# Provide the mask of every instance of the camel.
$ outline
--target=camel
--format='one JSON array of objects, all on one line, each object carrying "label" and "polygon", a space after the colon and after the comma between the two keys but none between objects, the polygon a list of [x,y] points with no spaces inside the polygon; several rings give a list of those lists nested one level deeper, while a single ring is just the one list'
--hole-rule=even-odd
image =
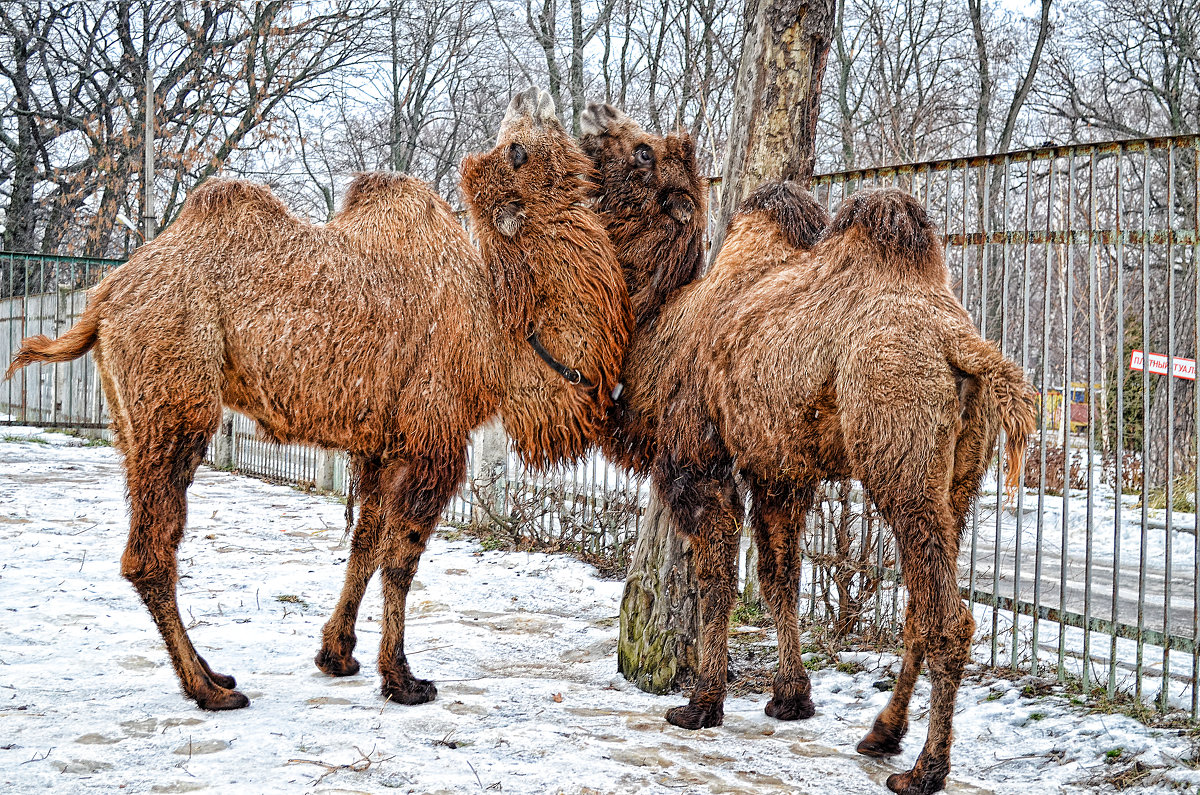
[{"label": "camel", "polygon": [[[779,664],[766,714],[787,721],[814,715],[810,683],[800,657],[798,602],[801,535],[821,481],[857,479],[895,533],[909,599],[904,628],[904,655],[895,690],[857,751],[874,757],[899,754],[914,682],[926,657],[933,682],[928,737],[913,769],[888,777],[888,787],[899,794],[940,791],[948,774],[954,702],[975,626],[956,588],[959,539],[1001,429],[1007,435],[1008,488],[1016,487],[1026,436],[1034,427],[1033,397],[1022,370],[981,337],[950,289],[941,242],[919,203],[896,189],[861,191],[844,200],[831,222],[812,196],[792,182],[763,184],[741,205],[710,273],[666,292],[657,312],[643,308],[621,372],[626,391],[610,413],[610,432],[601,446],[611,457],[650,475],[678,527],[693,542],[701,591],[701,665],[690,703],[667,711],[667,721],[688,729],[722,723],[728,659],[728,623],[736,592],[738,539],[743,507],[737,477],[748,487],[760,582],[778,631]],[[702,225],[680,223],[674,212],[682,192],[700,209],[703,195],[675,174],[696,169],[687,147],[647,133],[611,106],[590,105],[583,117],[583,148],[593,157],[599,177],[597,202],[638,305],[647,268],[695,245],[668,239],[670,234],[701,235]],[[658,229],[661,256],[650,246],[630,243]]]},{"label": "camel", "polygon": [[121,570],[150,610],[186,695],[207,710],[237,709],[249,703],[230,675],[216,673],[192,646],[180,618],[176,597],[177,550],[185,528],[187,490],[226,405],[255,419],[268,439],[348,450],[359,465],[361,510],[341,599],[324,633],[320,656],[334,672],[348,672],[358,600],[373,571],[381,569],[384,609],[378,662],[384,697],[409,705],[434,699],[436,686],[412,675],[404,653],[405,601],[420,555],[446,504],[464,481],[470,430],[498,413],[518,453],[529,463],[545,463],[579,456],[600,432],[632,321],[627,292],[607,236],[594,213],[580,206],[588,162],[556,120],[549,96],[532,89],[512,98],[492,152],[466,158],[461,185],[484,256],[473,246],[448,204],[425,183],[403,175],[367,174],[355,178],[336,217],[323,227],[298,220],[264,187],[240,181],[213,180],[192,191],[175,222],[92,289],[80,322],[54,342],[41,335],[26,340],[6,375],[34,361],[59,363],[93,351],[126,470],[132,522]]}]

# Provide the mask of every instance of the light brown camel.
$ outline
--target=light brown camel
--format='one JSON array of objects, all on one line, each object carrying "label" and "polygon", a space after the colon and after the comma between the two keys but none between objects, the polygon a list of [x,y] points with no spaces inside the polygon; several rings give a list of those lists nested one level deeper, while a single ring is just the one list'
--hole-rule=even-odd
[{"label": "light brown camel", "polygon": [[[808,193],[790,182],[759,187],[739,209],[712,272],[668,297],[656,316],[642,316],[621,372],[626,394],[609,416],[614,427],[604,449],[650,473],[676,524],[694,543],[701,588],[701,670],[689,704],[668,711],[669,722],[691,729],[721,724],[726,686],[728,617],[735,598],[741,501],[733,476],[738,473],[749,487],[761,585],[777,627],[780,661],[767,714],[784,720],[812,716],[809,679],[801,661],[797,610],[801,533],[822,479],[858,479],[896,535],[909,602],[904,629],[905,655],[893,696],[857,750],[875,757],[899,753],[915,678],[927,656],[933,682],[929,734],[914,769],[888,778],[888,787],[903,794],[941,790],[948,771],[954,701],[975,625],[958,594],[957,571],[959,540],[1001,428],[1008,436],[1009,487],[1015,485],[1026,437],[1034,426],[1033,401],[1022,371],[979,335],[950,290],[940,241],[918,202],[896,190],[861,191],[845,200],[822,238],[825,213]],[[663,253],[630,246],[642,227],[698,235],[698,226],[669,227],[673,203],[662,200],[690,187],[670,175],[695,166],[673,154],[669,140],[647,135],[615,108],[588,106],[582,144],[597,164],[601,208],[631,286],[645,266],[693,246],[663,239]],[[648,168],[635,152],[642,145],[656,153]],[[630,250],[642,263],[626,262]]]},{"label": "light brown camel", "polygon": [[[351,556],[346,591],[355,591],[358,574],[381,568],[385,603],[379,657],[383,693],[391,699],[414,704],[435,697],[433,684],[412,677],[403,647],[405,599],[420,556],[443,508],[464,480],[468,433],[498,411],[519,453],[534,463],[578,456],[599,431],[627,339],[631,313],[623,281],[606,236],[593,214],[578,207],[586,161],[563,132],[546,97],[533,90],[513,98],[493,151],[467,160],[462,185],[487,256],[481,259],[447,204],[418,179],[373,173],[354,180],[340,213],[324,228],[297,220],[266,188],[239,181],[213,181],[192,192],[175,223],[94,288],[80,322],[57,340],[27,339],[7,374],[34,361],[66,361],[93,350],[126,468],[132,523],[122,566],[161,632],[185,693],[204,709],[232,709],[248,705],[231,676],[215,673],[195,651],[181,622],[176,599],[177,551],[186,520],[186,490],[227,405],[256,419],[268,439],[349,450],[364,464],[360,491],[364,507]],[[349,658],[354,618],[344,597],[325,634],[323,653],[335,661]],[[526,339],[530,333],[556,360],[578,370],[578,384],[571,383],[541,359]]]}]

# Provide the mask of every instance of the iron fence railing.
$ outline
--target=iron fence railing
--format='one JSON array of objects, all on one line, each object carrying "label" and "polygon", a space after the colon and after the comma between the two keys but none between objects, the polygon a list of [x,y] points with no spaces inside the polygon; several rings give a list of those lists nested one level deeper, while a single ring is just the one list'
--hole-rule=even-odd
[{"label": "iron fence railing", "polygon": [[[991,497],[977,504],[962,551],[964,596],[982,609],[988,661],[1075,679],[1087,694],[1099,687],[1112,696],[1127,685],[1138,698],[1154,698],[1161,709],[1184,708],[1197,718],[1197,677],[1200,669],[1200,539],[1196,530],[1196,447],[1200,417],[1194,365],[1200,334],[1198,265],[1200,256],[1200,135],[1026,150],[998,156],[963,158],[823,175],[813,179],[813,191],[831,210],[850,192],[876,185],[897,185],[920,198],[945,236],[952,283],[982,332],[1022,365],[1040,393],[1039,432],[1026,463],[1025,487],[1008,506]],[[828,545],[829,530],[809,542]],[[990,487],[1004,479],[1000,461]],[[1151,367],[1142,364],[1142,350],[1152,353]]]},{"label": "iron fence railing", "polygon": [[[996,491],[1005,474],[999,461],[969,522],[960,560],[964,596],[977,612],[980,661],[1069,679],[1090,695],[1124,693],[1196,716],[1200,651],[1200,538],[1196,530],[1196,440],[1200,433],[1200,401],[1192,379],[1200,335],[1198,265],[1200,261],[1200,135],[1049,148],[818,175],[811,189],[832,210],[851,192],[874,185],[897,185],[919,197],[944,234],[953,287],[983,333],[1023,366],[1039,393],[1039,431],[1030,446],[1021,490],[1007,502]],[[450,521],[518,516],[525,534],[597,552],[631,543],[649,498],[646,486],[595,456],[578,466],[536,476],[508,460],[494,506],[481,511],[478,477],[446,512]],[[835,484],[810,524],[801,598],[813,620],[835,614],[862,624],[893,628],[903,603],[891,537],[852,484]],[[7,362],[23,335],[64,331],[82,308],[82,292],[116,262],[3,254],[0,258],[0,353]],[[93,427],[106,421],[90,360],[28,370],[0,389],[0,422]],[[239,417],[230,427],[228,464],[243,472],[345,492],[345,458],[302,448],[273,446],[257,438],[252,421]]]}]

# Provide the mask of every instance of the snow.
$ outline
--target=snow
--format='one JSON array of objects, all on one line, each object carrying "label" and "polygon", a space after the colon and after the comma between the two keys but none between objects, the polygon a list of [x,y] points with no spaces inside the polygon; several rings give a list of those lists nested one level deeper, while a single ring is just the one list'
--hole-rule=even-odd
[{"label": "snow", "polygon": [[[312,665],[323,621],[335,604],[346,554],[342,504],[329,498],[203,468],[190,492],[189,531],[181,549],[180,606],[196,646],[217,670],[234,674],[253,704],[247,710],[205,714],[183,698],[150,617],[118,572],[127,518],[117,453],[57,434],[6,427],[0,447],[0,751],[0,789],[7,791],[114,792],[248,792],[573,793],[882,793],[885,776],[912,765],[926,730],[927,680],[922,676],[913,705],[913,724],[903,755],[881,763],[853,752],[888,695],[872,686],[896,664],[891,656],[853,653],[843,657],[869,669],[856,675],[827,668],[812,676],[818,716],[804,722],[783,723],[764,716],[765,694],[729,699],[724,726],[691,733],[666,724],[661,715],[682,697],[645,695],[614,671],[620,582],[600,580],[591,568],[569,557],[483,551],[473,542],[435,538],[422,561],[409,601],[407,647],[415,672],[439,682],[438,699],[415,708],[383,703],[377,691],[378,589],[373,586],[361,610],[358,653],[364,672],[346,679],[327,678]],[[1169,768],[1156,774],[1157,786],[1200,782],[1200,775],[1179,763],[1191,755],[1187,739],[1119,716],[1089,714],[1060,697],[1024,698],[1017,683],[975,676],[960,691],[949,793],[1022,793],[1074,789],[1106,770],[1105,753],[1122,748],[1121,759]]]}]

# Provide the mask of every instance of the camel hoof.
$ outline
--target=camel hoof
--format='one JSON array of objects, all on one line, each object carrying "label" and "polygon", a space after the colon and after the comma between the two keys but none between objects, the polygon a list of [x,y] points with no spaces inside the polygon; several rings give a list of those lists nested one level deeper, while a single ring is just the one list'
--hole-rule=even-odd
[{"label": "camel hoof", "polygon": [[352,655],[337,655],[323,648],[318,653],[315,658],[315,664],[320,670],[328,675],[338,677],[352,676],[360,671],[360,663]]},{"label": "camel hoof", "polygon": [[667,711],[665,718],[670,724],[687,729],[696,729],[713,727],[723,724],[723,704],[719,702],[707,707],[699,705],[689,704],[673,708]]},{"label": "camel hoof", "polygon": [[408,678],[396,684],[385,681],[381,688],[382,694],[387,700],[406,705],[418,705],[433,701],[437,694],[437,689],[433,681],[413,678]]},{"label": "camel hoof", "polygon": [[239,691],[222,688],[215,688],[212,692],[196,698],[196,702],[201,709],[212,711],[218,711],[239,709],[247,707],[251,700]]},{"label": "camel hoof", "polygon": [[768,702],[764,709],[765,714],[775,719],[788,721],[808,719],[815,714],[815,707],[808,694],[789,698],[782,698],[775,696]]},{"label": "camel hoof", "polygon": [[901,741],[907,730],[907,725],[898,729],[893,729],[877,721],[868,734],[856,747],[858,753],[872,757],[890,757],[901,753]]},{"label": "camel hoof", "polygon": [[886,782],[888,788],[899,795],[930,795],[944,789],[945,776],[930,775],[920,776],[914,770],[889,776]]}]

